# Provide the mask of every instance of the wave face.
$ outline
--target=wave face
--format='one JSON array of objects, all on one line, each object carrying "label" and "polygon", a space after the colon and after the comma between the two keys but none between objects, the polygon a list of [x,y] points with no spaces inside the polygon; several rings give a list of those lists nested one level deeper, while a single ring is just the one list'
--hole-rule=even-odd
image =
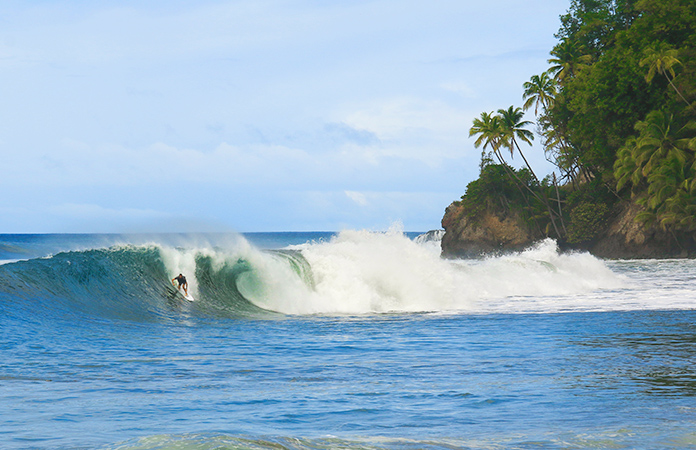
[{"label": "wave face", "polygon": [[[188,314],[227,316],[259,313],[260,309],[247,301],[236,287],[236,282],[244,278],[251,269],[248,263],[237,255],[234,259],[226,259],[208,249],[183,249],[150,244],[146,245],[121,245],[103,249],[64,252],[48,257],[12,262],[0,266],[0,282],[3,286],[0,295],[11,300],[18,308],[33,309],[32,317],[56,315],[82,315],[140,321],[156,320],[180,316],[182,311]],[[169,281],[180,272],[186,273],[190,289],[199,301],[193,303],[186,302]]]},{"label": "wave face", "polygon": [[[413,312],[511,312],[613,309],[599,296],[586,294],[621,288],[624,281],[601,261],[588,254],[559,254],[554,242],[549,239],[522,253],[479,260],[442,260],[439,255],[439,245],[431,240],[411,239],[398,231],[379,233],[364,231],[345,231],[328,240],[292,246],[279,250],[259,250],[240,237],[222,246],[196,242],[174,246],[159,243],[116,245],[112,247],[64,252],[48,257],[17,261],[0,265],[0,294],[27,308],[40,307],[46,315],[55,312],[132,320],[155,320],[180,316],[182,310],[191,315],[226,317],[272,314],[361,314]],[[185,273],[189,282],[189,290],[197,300],[189,304],[179,296],[169,281],[179,273]],[[584,295],[578,304],[577,295]]]}]

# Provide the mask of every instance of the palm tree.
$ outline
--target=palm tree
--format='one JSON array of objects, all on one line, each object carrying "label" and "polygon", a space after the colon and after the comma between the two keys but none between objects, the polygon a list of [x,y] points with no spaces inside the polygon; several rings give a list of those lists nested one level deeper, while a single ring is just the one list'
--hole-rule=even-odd
[{"label": "palm tree", "polygon": [[668,224],[672,223],[677,228],[691,232],[696,230],[696,178],[694,175],[696,172],[696,161],[695,165],[691,167],[690,178],[687,177],[681,184],[679,189],[674,196],[666,200],[665,205],[666,212],[661,222],[663,228]]},{"label": "palm tree", "polygon": [[[475,118],[472,126],[469,131],[469,136],[479,135],[474,144],[477,149],[482,145],[486,148],[490,146],[502,166],[504,166],[510,176],[515,179],[528,190],[531,194],[540,199],[536,193],[525,183],[523,182],[507,163],[502,155],[501,148],[511,147],[510,142],[511,135],[499,115],[495,116],[491,113],[481,113],[481,118]],[[536,177],[532,172],[532,176]]]},{"label": "palm tree", "polygon": [[582,49],[573,41],[569,39],[565,39],[558,44],[554,48],[549,54],[553,57],[547,61],[552,65],[549,72],[554,74],[556,81],[563,82],[567,77],[571,78],[575,76],[582,66],[591,62],[592,58],[590,55],[584,55]]},{"label": "palm tree", "polygon": [[533,133],[524,127],[531,125],[531,122],[522,120],[524,115],[522,109],[518,107],[510,106],[507,110],[503,109],[498,109],[498,115],[505,137],[505,142],[509,148],[511,156],[514,156],[514,148],[516,147],[530,172],[538,184],[539,180],[534,172],[523,153],[517,141],[519,139],[531,145],[534,138]]},{"label": "palm tree", "polygon": [[501,142],[504,137],[502,131],[498,117],[494,116],[490,113],[482,112],[480,118],[475,118],[469,132],[470,137],[477,134],[479,135],[474,144],[477,149],[483,144],[483,148],[482,152],[480,169],[482,172],[486,164],[486,150],[489,146],[498,159],[501,165],[505,165],[504,161],[498,151],[501,146]]},{"label": "palm tree", "polygon": [[635,218],[645,223],[658,221],[663,228],[684,229],[692,232],[696,227],[695,213],[696,209],[696,158],[693,153],[696,148],[696,140],[693,136],[696,129],[696,122],[681,123],[671,114],[661,111],[653,111],[642,121],[636,124],[637,137],[629,138],[624,146],[619,150],[614,168],[614,173],[619,189],[629,182],[635,187],[644,181],[647,187],[638,202],[647,207],[645,211]]},{"label": "palm tree", "polygon": [[695,126],[692,121],[681,127],[675,122],[673,115],[662,111],[652,111],[645,120],[636,123],[635,128],[639,135],[630,137],[625,144],[617,153],[617,160],[614,166],[614,174],[617,181],[617,187],[620,189],[630,181],[633,186],[637,186],[642,180],[650,181],[651,177],[663,166],[666,160],[673,160],[684,166],[693,156],[689,149],[692,141],[691,134]]},{"label": "palm tree", "polygon": [[544,109],[548,110],[553,103],[554,98],[556,94],[556,85],[553,79],[549,77],[548,72],[544,72],[540,75],[535,75],[531,77],[529,81],[523,84],[524,91],[523,96],[525,102],[523,106],[524,110],[528,110],[533,104],[535,107],[535,115],[538,115],[539,105]]},{"label": "palm tree", "polygon": [[683,189],[677,192],[677,194],[666,201],[666,212],[661,222],[663,229],[668,225],[673,224],[676,228],[684,230],[688,232],[696,230],[696,192]]},{"label": "palm tree", "polygon": [[479,135],[474,144],[477,149],[483,144],[484,149],[490,147],[499,159],[503,159],[498,154],[500,147],[503,146],[505,138],[500,120],[497,116],[493,116],[493,113],[482,112],[480,118],[475,118],[473,121],[473,125],[469,131],[469,136]]},{"label": "palm tree", "polygon": [[641,169],[643,177],[649,178],[651,172],[659,166],[663,160],[667,158],[679,160],[681,164],[685,164],[690,155],[687,149],[690,144],[694,123],[690,122],[681,127],[674,121],[674,115],[661,111],[654,111],[647,115],[646,121],[638,122],[635,127],[640,135],[635,152],[636,163]]},{"label": "palm tree", "polygon": [[[531,211],[532,207],[527,196],[524,194],[523,187],[533,196],[540,201],[543,201],[536,192],[533,191],[527,183],[523,182],[518,175],[506,162],[501,152],[501,148],[509,147],[509,134],[502,121],[500,116],[490,113],[482,112],[480,118],[474,118],[472,126],[469,131],[469,136],[479,135],[473,145],[477,148],[483,145],[484,149],[490,146],[492,150],[517,188]],[[538,223],[535,222],[538,228]]]},{"label": "palm tree", "polygon": [[670,85],[677,93],[680,97],[692,110],[694,109],[690,102],[686,99],[674,84],[673,80],[676,76],[674,67],[682,63],[677,59],[678,51],[670,48],[665,43],[661,43],[654,47],[646,48],[644,52],[644,57],[640,62],[640,66],[649,66],[648,72],[645,78],[648,83],[652,81],[655,75],[659,73],[667,79]]},{"label": "palm tree", "polygon": [[630,182],[634,187],[639,184],[642,177],[642,168],[638,166],[635,158],[639,144],[639,139],[632,135],[621,148],[617,152],[617,158],[614,164],[614,176],[617,181],[617,190],[621,190],[626,185]]},{"label": "palm tree", "polygon": [[[500,142],[505,143],[513,157],[515,147],[522,157],[527,167],[537,184],[541,184],[539,180],[521,149],[517,141],[519,139],[531,145],[534,138],[533,133],[525,128],[532,122],[523,120],[524,113],[522,109],[518,107],[511,106],[507,109],[499,109],[497,116],[501,123],[504,139]],[[540,202],[546,206],[548,214],[557,236],[562,236],[556,224],[555,217],[556,213],[552,210],[547,197],[542,187],[542,197],[528,187],[527,188]],[[563,227],[565,228],[562,217],[559,216]]]}]

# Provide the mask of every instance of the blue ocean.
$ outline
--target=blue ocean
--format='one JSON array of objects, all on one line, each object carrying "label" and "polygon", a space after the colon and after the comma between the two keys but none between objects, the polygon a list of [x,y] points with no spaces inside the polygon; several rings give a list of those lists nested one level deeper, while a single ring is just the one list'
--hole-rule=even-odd
[{"label": "blue ocean", "polygon": [[[585,253],[561,253],[550,239],[519,253],[464,260],[441,259],[437,236],[391,230],[382,233],[348,230],[338,233],[281,233],[158,235],[0,235],[0,449],[82,449],[156,450],[269,449],[696,449],[696,260],[602,260]],[[194,301],[186,301],[170,281],[181,272],[186,276]]]}]

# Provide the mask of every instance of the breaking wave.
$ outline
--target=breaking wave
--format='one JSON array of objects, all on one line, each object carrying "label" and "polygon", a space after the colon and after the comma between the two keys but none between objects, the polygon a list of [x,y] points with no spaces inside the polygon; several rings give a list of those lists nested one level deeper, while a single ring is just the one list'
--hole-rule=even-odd
[{"label": "breaking wave", "polygon": [[[440,258],[437,236],[426,239],[410,239],[401,232],[344,231],[327,241],[307,243],[278,250],[258,250],[241,237],[222,247],[198,242],[175,246],[158,243],[126,245],[62,252],[52,256],[11,262],[0,265],[0,304],[5,307],[42,309],[46,315],[55,312],[132,320],[155,320],[180,316],[183,310],[187,315],[210,317],[268,316],[275,314],[362,314],[416,312],[514,312],[613,309],[603,299],[602,292],[622,288],[624,280],[609,269],[604,262],[585,253],[560,254],[554,241],[546,240],[523,252],[477,260],[447,260]],[[187,276],[195,302],[186,302],[172,286],[170,280],[180,272]]]}]

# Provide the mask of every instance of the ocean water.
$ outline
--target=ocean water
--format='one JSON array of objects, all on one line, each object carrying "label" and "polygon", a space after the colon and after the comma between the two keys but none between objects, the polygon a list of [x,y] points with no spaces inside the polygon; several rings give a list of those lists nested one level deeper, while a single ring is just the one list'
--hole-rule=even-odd
[{"label": "ocean water", "polygon": [[[604,261],[583,253],[560,254],[551,240],[516,254],[468,260],[444,260],[439,257],[439,242],[396,230],[384,233],[346,231],[339,233],[274,233],[199,235],[0,235],[0,449],[587,449],[696,449],[696,260]],[[168,281],[180,272],[187,276],[195,302],[184,301]]]}]

